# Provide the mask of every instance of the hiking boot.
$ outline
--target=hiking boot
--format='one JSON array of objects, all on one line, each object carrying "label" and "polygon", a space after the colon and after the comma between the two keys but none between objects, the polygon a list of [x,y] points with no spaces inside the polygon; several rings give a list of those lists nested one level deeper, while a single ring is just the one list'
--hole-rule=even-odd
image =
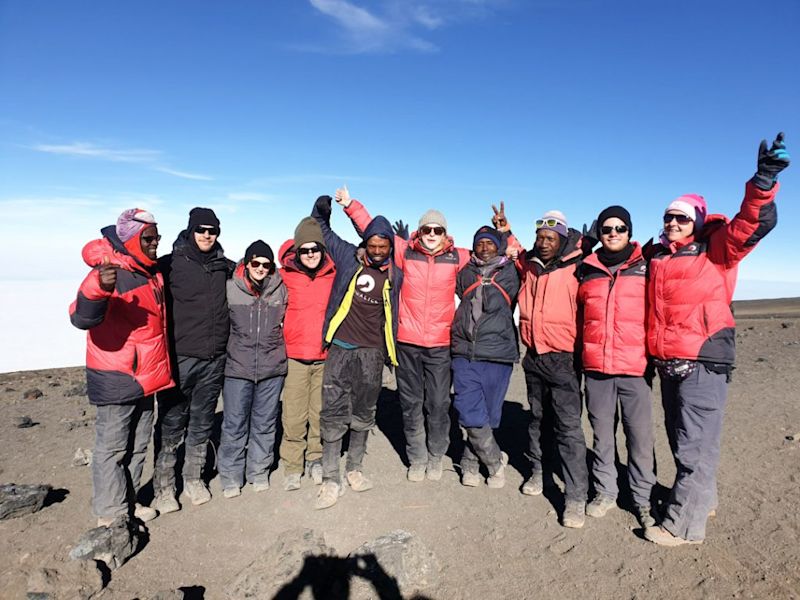
[{"label": "hiking boot", "polygon": [[292,473],[290,474],[286,474],[284,478],[284,491],[292,491],[300,489],[301,485],[301,473]]},{"label": "hiking boot", "polygon": [[441,480],[443,473],[443,467],[441,458],[430,458],[425,471],[425,475],[427,479],[433,481],[437,481]]},{"label": "hiking boot", "polygon": [[655,527],[656,523],[654,518],[651,513],[651,507],[648,505],[637,505],[633,508],[635,509],[635,513],[640,524],[645,530],[649,528]]},{"label": "hiking boot", "polygon": [[227,499],[233,498],[241,496],[241,488],[238,486],[232,486],[223,488],[223,497]]},{"label": "hiking boot", "polygon": [[189,480],[184,482],[184,493],[190,500],[192,505],[198,506],[206,503],[211,500],[211,495],[206,485],[203,481],[198,479],[199,480]]},{"label": "hiking boot", "polygon": [[316,461],[311,464],[309,471],[312,480],[315,485],[322,485],[323,481],[323,469],[322,464],[318,461]]},{"label": "hiking boot", "polygon": [[266,491],[270,488],[270,484],[268,479],[264,479],[253,482],[252,486],[254,491],[258,493]]},{"label": "hiking boot", "polygon": [[179,511],[181,507],[176,499],[174,490],[161,490],[151,504],[151,507],[157,510],[160,515],[162,515],[173,512]]},{"label": "hiking boot", "polygon": [[136,503],[134,509],[134,517],[144,522],[148,522],[154,519],[158,516],[157,510],[151,507]]},{"label": "hiking boot", "polygon": [[422,464],[413,464],[408,468],[407,477],[408,481],[413,482],[420,482],[424,480],[426,475],[426,465]]},{"label": "hiking boot", "polygon": [[373,483],[369,479],[365,477],[361,471],[350,471],[346,473],[346,479],[349,486],[356,492],[361,492],[369,490],[373,488]]},{"label": "hiking boot", "polygon": [[582,528],[585,522],[585,501],[567,500],[565,504],[565,508],[562,517],[562,526],[569,528]]},{"label": "hiking boot", "polygon": [[616,498],[602,494],[597,494],[591,502],[586,505],[585,514],[594,518],[600,518],[606,515],[608,511],[616,506]]},{"label": "hiking boot", "polygon": [[647,540],[659,545],[670,547],[680,546],[686,544],[691,544],[695,545],[702,544],[703,540],[688,540],[675,536],[661,526],[657,527],[649,527],[645,529],[644,536]]},{"label": "hiking boot", "polygon": [[543,492],[543,474],[539,471],[534,471],[529,479],[524,482],[521,490],[522,494],[532,496],[541,495]]},{"label": "hiking boot", "polygon": [[505,475],[504,471],[505,467],[508,463],[508,456],[505,452],[501,452],[501,460],[500,465],[493,475],[487,478],[486,482],[488,487],[494,489],[499,489],[504,487],[505,483]]},{"label": "hiking boot", "polygon": [[338,498],[344,494],[344,487],[340,484],[334,481],[324,481],[318,493],[314,508],[318,510],[329,508],[336,504]]},{"label": "hiking boot", "polygon": [[464,471],[462,475],[462,479],[461,482],[463,486],[472,487],[479,487],[482,483],[482,478],[478,472]]}]

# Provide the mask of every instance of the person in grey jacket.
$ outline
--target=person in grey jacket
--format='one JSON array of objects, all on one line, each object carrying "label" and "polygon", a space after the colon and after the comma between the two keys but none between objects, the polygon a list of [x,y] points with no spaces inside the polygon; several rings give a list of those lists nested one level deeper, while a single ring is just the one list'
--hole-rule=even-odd
[{"label": "person in grey jacket", "polygon": [[520,285],[520,279],[513,262],[503,254],[506,246],[503,234],[485,225],[474,234],[472,259],[457,273],[456,292],[461,301],[453,319],[451,331],[451,346],[454,392],[454,405],[458,413],[460,425],[466,430],[467,437],[461,461],[462,484],[469,487],[480,486],[479,463],[483,463],[490,473],[486,484],[491,488],[502,488],[505,482],[504,469],[509,457],[501,451],[494,437],[493,428],[499,428],[503,404],[514,364],[519,358],[519,348],[513,316],[513,311]]},{"label": "person in grey jacket", "polygon": [[258,239],[249,246],[232,279],[227,282],[227,297],[231,326],[228,342],[223,393],[223,420],[218,465],[224,498],[240,496],[245,480],[253,485],[254,491],[259,492],[269,489],[269,470],[273,463],[279,400],[287,370],[287,359],[282,327],[288,296],[286,288],[279,273],[275,269],[273,250],[264,242]]}]

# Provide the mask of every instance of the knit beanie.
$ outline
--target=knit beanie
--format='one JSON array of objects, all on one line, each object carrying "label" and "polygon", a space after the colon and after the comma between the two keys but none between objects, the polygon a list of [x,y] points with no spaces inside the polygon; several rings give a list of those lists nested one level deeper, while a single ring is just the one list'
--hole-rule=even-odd
[{"label": "knit beanie", "polygon": [[324,238],[319,223],[312,217],[306,217],[300,221],[294,232],[294,245],[295,249],[300,248],[303,244],[315,242],[325,249]]},{"label": "knit beanie", "polygon": [[190,232],[194,231],[196,227],[203,225],[216,227],[218,230],[220,227],[220,223],[216,215],[212,209],[200,207],[195,207],[190,211],[187,229]]},{"label": "knit beanie", "polygon": [[440,211],[433,209],[429,209],[419,219],[418,227],[430,224],[438,225],[447,230],[447,222],[445,217]]},{"label": "knit beanie", "polygon": [[270,262],[274,264],[274,256],[273,251],[268,244],[261,240],[257,240],[249,245],[244,256],[244,261],[247,262],[256,257],[263,257],[269,259]]},{"label": "knit beanie", "polygon": [[473,249],[476,247],[478,242],[483,239],[487,239],[494,243],[498,250],[500,249],[500,239],[501,235],[499,231],[489,226],[483,226],[476,231],[473,240]]},{"label": "knit beanie", "polygon": [[145,210],[137,208],[133,208],[124,211],[119,217],[116,223],[116,233],[118,237],[123,243],[127,242],[133,238],[146,227],[150,225],[157,225],[153,215]]},{"label": "knit beanie", "polygon": [[667,208],[665,212],[672,210],[678,211],[684,214],[693,220],[695,225],[695,233],[699,231],[703,226],[707,213],[707,204],[702,196],[694,194],[687,194],[675,199]]},{"label": "knit beanie", "polygon": [[542,221],[546,221],[549,219],[554,219],[558,222],[553,226],[548,226],[546,223],[536,229],[541,229],[554,231],[564,238],[568,238],[568,223],[564,214],[557,210],[549,210],[541,218]]},{"label": "knit beanie", "polygon": [[597,230],[595,233],[597,239],[600,239],[601,235],[601,228],[607,219],[615,217],[623,221],[628,228],[629,235],[632,236],[632,224],[630,215],[627,209],[618,205],[613,205],[604,209],[599,215],[597,219]]}]

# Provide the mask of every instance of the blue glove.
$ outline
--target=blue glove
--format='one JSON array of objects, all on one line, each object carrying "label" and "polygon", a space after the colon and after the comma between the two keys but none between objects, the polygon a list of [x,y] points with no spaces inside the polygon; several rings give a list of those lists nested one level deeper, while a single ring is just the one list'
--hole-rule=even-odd
[{"label": "blue glove", "polygon": [[762,190],[771,190],[777,180],[778,174],[790,164],[790,158],[784,143],[784,132],[779,132],[769,149],[767,149],[767,140],[762,140],[758,152],[757,171],[751,181]]},{"label": "blue glove", "polygon": [[401,220],[397,220],[393,226],[393,230],[396,236],[400,237],[408,242],[409,236],[409,230],[408,225]]}]

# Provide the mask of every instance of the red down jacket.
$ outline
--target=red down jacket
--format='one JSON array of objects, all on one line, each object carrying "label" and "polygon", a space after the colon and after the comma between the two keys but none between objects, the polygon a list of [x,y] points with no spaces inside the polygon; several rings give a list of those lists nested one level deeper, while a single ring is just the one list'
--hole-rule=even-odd
[{"label": "red down jacket", "polygon": [[667,245],[657,244],[651,253],[645,252],[650,258],[648,292],[648,327],[647,344],[649,354],[660,359],[679,358],[728,365],[733,364],[735,359],[735,323],[731,309],[731,303],[736,281],[738,264],[777,223],[777,212],[773,198],[779,188],[778,183],[770,190],[761,190],[749,181],[739,213],[730,222],[723,215],[708,215],[698,240],[692,237]]},{"label": "red down jacket", "polygon": [[[408,241],[398,236],[394,237],[394,259],[405,275],[400,292],[399,319],[397,341],[429,348],[449,346],[451,342],[451,326],[455,311],[455,293],[457,273],[469,262],[471,254],[468,249],[455,247],[452,238],[448,236],[444,248],[432,255],[421,244],[415,230]],[[345,210],[358,231],[363,231],[370,222],[371,217],[365,207],[355,199]]]},{"label": "red down jacket", "polygon": [[334,262],[326,252],[322,264],[313,279],[306,273],[296,266],[294,243],[291,239],[283,243],[279,252],[281,266],[280,273],[288,292],[288,303],[284,319],[283,328],[287,356],[295,360],[310,361],[324,360],[328,354],[323,348],[323,328],[326,311],[336,271]]},{"label": "red down jacket", "polygon": [[[150,272],[129,255],[116,234],[114,225],[102,229],[104,238],[89,242],[83,249],[83,259],[92,269],[82,283],[69,311],[72,324],[78,328],[88,330],[86,361],[88,398],[95,405],[132,403],[145,396],[175,386],[172,379],[166,339],[166,316],[163,279],[159,272]],[[100,288],[98,268],[107,256],[111,264],[118,267],[116,285],[113,292],[107,292]]]},{"label": "red down jacket", "polygon": [[611,375],[643,376],[647,365],[646,348],[645,305],[647,265],[638,242],[630,242],[634,247],[632,255],[613,274],[601,263],[596,254],[591,254],[584,259],[579,269],[580,284],[577,297],[579,309],[582,313],[582,361],[584,370]]}]

